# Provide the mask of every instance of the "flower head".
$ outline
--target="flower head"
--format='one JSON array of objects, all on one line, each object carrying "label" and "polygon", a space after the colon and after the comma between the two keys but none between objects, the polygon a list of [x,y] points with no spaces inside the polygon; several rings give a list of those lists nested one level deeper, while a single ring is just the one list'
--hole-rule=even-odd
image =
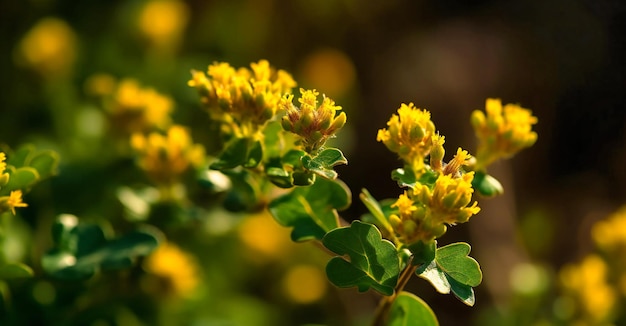
[{"label": "flower head", "polygon": [[167,288],[166,289],[171,295],[182,297],[189,297],[198,286],[200,282],[199,275],[199,266],[193,256],[171,243],[163,243],[147,258],[143,265],[146,271],[165,280]]},{"label": "flower head", "polygon": [[616,290],[612,287],[608,281],[608,274],[609,270],[605,261],[596,255],[589,255],[578,264],[567,265],[560,271],[559,276],[560,282],[566,293],[572,297],[580,308],[582,315],[581,317],[587,320],[589,324],[598,325],[607,323],[611,312],[615,307],[617,296]]},{"label": "flower head", "polygon": [[414,172],[418,173],[422,171],[424,167],[424,159],[430,152],[432,145],[432,138],[435,132],[435,125],[430,119],[430,112],[428,111],[415,108],[413,103],[402,104],[397,113],[399,114],[393,114],[387,124],[388,128],[378,130],[377,141],[383,142],[389,150],[398,154],[405,162],[413,168]]},{"label": "flower head", "polygon": [[495,161],[501,158],[508,158],[515,154],[521,150],[534,144],[537,139],[537,134],[532,131],[532,125],[537,123],[537,118],[532,115],[531,111],[514,104],[506,104],[503,108],[500,99],[486,99],[486,115],[482,111],[476,110],[472,113],[471,122],[479,141],[478,149],[476,157],[477,161],[476,166],[476,170],[482,170]]},{"label": "flower head", "polygon": [[279,105],[286,113],[282,121],[283,129],[298,135],[301,139],[306,151],[313,152],[322,147],[329,138],[334,136],[345,124],[346,120],[346,116],[344,112],[337,114],[341,107],[336,105],[333,100],[323,95],[322,103],[318,106],[317,98],[319,94],[316,90],[308,90],[300,89],[301,97],[299,98],[300,108],[292,105],[293,95],[289,94],[284,96]]},{"label": "flower head", "polygon": [[138,155],[138,165],[156,182],[162,184],[171,184],[178,180],[183,173],[192,166],[198,167],[204,162],[204,149],[201,145],[193,143],[188,131],[183,126],[175,125],[169,128],[166,135],[154,132],[146,136],[139,133],[133,134],[131,138],[131,145]]},{"label": "flower head", "polygon": [[170,115],[173,111],[174,105],[173,101],[168,97],[159,93],[153,89],[142,87],[135,79],[122,79],[115,87],[113,94],[105,98],[105,108],[114,126],[116,131],[120,131],[125,135],[131,134],[135,132],[147,132],[156,129],[163,129],[168,127],[171,123],[171,119]]},{"label": "flower head", "polygon": [[469,207],[471,201],[473,192],[472,183],[474,172],[468,172],[459,177],[454,177],[450,175],[443,174],[439,176],[435,182],[430,199],[429,206],[432,211],[435,219],[450,225],[467,222],[471,216],[477,214],[480,210],[476,201]]},{"label": "flower head", "polygon": [[0,196],[0,213],[2,212],[11,211],[15,215],[16,213],[15,208],[20,207],[27,207],[28,205],[22,201],[22,190],[14,190],[10,192],[9,196]]},{"label": "flower head", "polygon": [[274,69],[266,59],[250,65],[251,69],[243,68],[236,70],[227,63],[217,62],[209,66],[206,74],[202,72],[192,71],[192,79],[188,82],[189,86],[196,88],[200,94],[202,103],[214,119],[229,125],[230,132],[238,136],[250,136],[255,134],[263,124],[276,114],[279,101],[285,93],[289,93],[296,84],[291,75],[284,71]]}]

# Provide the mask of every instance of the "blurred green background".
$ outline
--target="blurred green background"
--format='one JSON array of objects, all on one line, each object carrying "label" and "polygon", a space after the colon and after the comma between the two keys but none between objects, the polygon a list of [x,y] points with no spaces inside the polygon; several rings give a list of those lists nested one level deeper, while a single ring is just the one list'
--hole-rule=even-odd
[{"label": "blurred green background", "polygon": [[[117,229],[129,228],[117,196],[118,187],[145,182],[112,124],[106,120],[102,103],[94,99],[93,75],[135,79],[142,85],[169,96],[175,103],[172,119],[190,128],[196,140],[211,150],[208,119],[200,108],[196,91],[186,85],[191,69],[203,70],[214,61],[225,61],[236,67],[267,58],[274,67],[290,71],[301,87],[314,88],[333,98],[348,113],[348,124],[337,139],[350,164],[336,169],[355,194],[366,187],[377,199],[397,196],[400,192],[389,172],[400,164],[393,154],[375,141],[376,132],[404,101],[432,111],[432,119],[445,137],[449,152],[458,145],[471,151],[476,147],[469,123],[470,111],[484,107],[485,97],[497,97],[533,110],[540,123],[536,126],[540,141],[510,162],[499,164],[490,171],[506,188],[505,196],[481,202],[482,212],[471,223],[453,228],[442,243],[466,240],[473,245],[473,255],[481,263],[486,280],[477,290],[477,303],[472,309],[450,297],[438,294],[420,279],[408,285],[432,306],[442,325],[530,325],[554,312],[545,299],[527,300],[521,305],[519,290],[539,282],[537,292],[549,297],[549,288],[531,275],[554,275],[562,265],[582,258],[591,249],[590,226],[626,202],[626,4],[617,0],[583,1],[235,0],[235,1],[0,1],[0,143],[13,147],[34,142],[39,148],[53,149],[62,155],[59,175],[39,185],[25,199],[29,207],[20,211],[21,238],[29,241],[20,256],[40,274],[36,260],[50,246],[49,227],[56,214],[77,214],[82,220],[107,221]],[[146,265],[83,283],[61,283],[44,277],[11,285],[12,304],[7,320],[16,324],[75,324],[118,325],[296,325],[305,323],[362,324],[375,309],[377,296],[334,289],[325,280],[322,268],[327,255],[311,245],[290,245],[287,231],[274,227],[266,215],[244,220],[216,210],[196,218],[193,223],[157,225],[168,230],[168,238],[186,250],[198,290],[192,298],[173,298],[165,291],[177,288],[145,277]],[[357,200],[341,217],[356,220],[366,208]],[[265,227],[270,240],[249,239]],[[524,310],[527,321],[505,317]],[[292,291],[311,282],[310,290]],[[310,297],[297,299],[298,292],[310,294]]]}]

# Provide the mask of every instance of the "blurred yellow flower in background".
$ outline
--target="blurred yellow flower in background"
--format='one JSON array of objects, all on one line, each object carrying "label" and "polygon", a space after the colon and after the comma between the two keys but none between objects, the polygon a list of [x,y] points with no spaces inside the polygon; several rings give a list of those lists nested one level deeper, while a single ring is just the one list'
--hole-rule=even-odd
[{"label": "blurred yellow flower in background", "polygon": [[198,144],[194,144],[187,129],[179,125],[175,125],[169,128],[166,135],[156,132],[145,135],[140,133],[136,133],[131,136],[131,145],[137,154],[138,165],[143,169],[154,182],[160,185],[171,185],[177,182],[182,175],[190,168],[195,167],[200,167],[204,163],[205,155],[204,147]]},{"label": "blurred yellow flower in background", "polygon": [[[135,132],[147,132],[156,129],[166,129],[171,123],[171,114],[174,108],[174,103],[171,98],[161,94],[151,88],[141,87],[138,81],[131,79],[123,79],[116,85],[112,94],[104,97],[104,106],[112,121],[114,131],[122,132],[124,134],[129,134]],[[98,75],[88,80],[86,87],[95,95],[110,90],[111,86],[111,79],[106,77],[106,75]]]},{"label": "blurred yellow flower in background", "polygon": [[356,79],[356,75],[355,68],[351,60],[344,52],[334,49],[327,48],[315,51],[306,57],[301,64],[300,72],[302,76],[302,82],[310,88],[320,89],[329,96],[335,98],[343,95],[353,86]]},{"label": "blurred yellow flower in background", "polygon": [[597,246],[601,249],[611,251],[626,252],[626,206],[624,206],[616,212],[612,214],[606,219],[596,222],[592,228],[592,237]]},{"label": "blurred yellow flower in background", "polygon": [[[200,268],[195,258],[190,254],[184,251],[174,244],[165,242],[161,244],[144,262],[143,266],[146,271],[162,279],[165,283],[166,290],[168,294],[178,297],[191,297],[201,281]],[[151,283],[145,283],[144,286],[151,286]]]},{"label": "blurred yellow flower in background", "polygon": [[290,267],[283,279],[283,289],[287,297],[294,302],[300,304],[308,304],[313,303],[323,298],[327,290],[327,280],[323,269],[317,266],[300,264]]},{"label": "blurred yellow flower in background", "polygon": [[154,46],[162,50],[167,50],[175,47],[181,38],[189,19],[189,10],[186,4],[182,1],[170,0],[154,0],[146,2],[139,14],[137,23],[140,31],[145,38]]},{"label": "blurred yellow flower in background", "polygon": [[51,17],[42,19],[35,24],[24,36],[16,49],[16,60],[18,64],[28,67],[36,71],[45,77],[54,77],[64,75],[70,72],[76,58],[76,35],[69,25],[64,21],[60,19]]},{"label": "blurred yellow flower in background", "polygon": [[581,263],[568,265],[562,268],[559,275],[560,282],[567,293],[576,299],[580,306],[580,310],[582,314],[581,318],[589,322],[589,325],[600,325],[607,322],[617,300],[616,291],[608,281],[608,268],[605,262],[598,256],[593,254],[585,257]]},{"label": "blurred yellow flower in background", "polygon": [[278,259],[282,257],[287,257],[293,245],[289,238],[289,230],[276,223],[268,211],[265,210],[259,213],[247,216],[242,222],[239,227],[238,232],[239,237],[242,241],[252,252],[250,258],[255,260],[262,261],[269,259]]}]

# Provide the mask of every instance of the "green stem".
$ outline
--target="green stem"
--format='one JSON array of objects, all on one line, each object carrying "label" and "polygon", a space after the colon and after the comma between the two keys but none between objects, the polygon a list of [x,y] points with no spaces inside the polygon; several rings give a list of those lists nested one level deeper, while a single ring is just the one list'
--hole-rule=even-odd
[{"label": "green stem", "polygon": [[387,296],[382,299],[376,311],[375,317],[373,321],[372,326],[384,326],[390,309],[393,303],[397,297],[402,291],[412,276],[419,267],[411,263],[413,258],[411,257],[406,267],[401,274],[397,284],[394,292],[391,296]]}]

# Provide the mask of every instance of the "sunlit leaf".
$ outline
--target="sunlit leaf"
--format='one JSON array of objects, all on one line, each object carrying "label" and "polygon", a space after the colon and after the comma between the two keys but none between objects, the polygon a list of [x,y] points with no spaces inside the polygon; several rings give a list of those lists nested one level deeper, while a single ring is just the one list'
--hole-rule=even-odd
[{"label": "sunlit leaf", "polygon": [[388,321],[387,325],[392,326],[439,326],[436,316],[430,307],[420,298],[408,292],[401,292],[397,297],[391,307],[389,313]]},{"label": "sunlit leaf", "polygon": [[347,255],[349,260],[339,257],[335,257],[330,260],[326,268],[329,280],[338,287],[357,287],[361,293],[371,288],[385,295],[393,294],[400,270],[399,261],[395,246],[387,240],[383,239],[379,230],[373,225],[355,221],[348,227],[343,227],[330,231],[323,239],[323,244],[330,250],[341,256]]}]

